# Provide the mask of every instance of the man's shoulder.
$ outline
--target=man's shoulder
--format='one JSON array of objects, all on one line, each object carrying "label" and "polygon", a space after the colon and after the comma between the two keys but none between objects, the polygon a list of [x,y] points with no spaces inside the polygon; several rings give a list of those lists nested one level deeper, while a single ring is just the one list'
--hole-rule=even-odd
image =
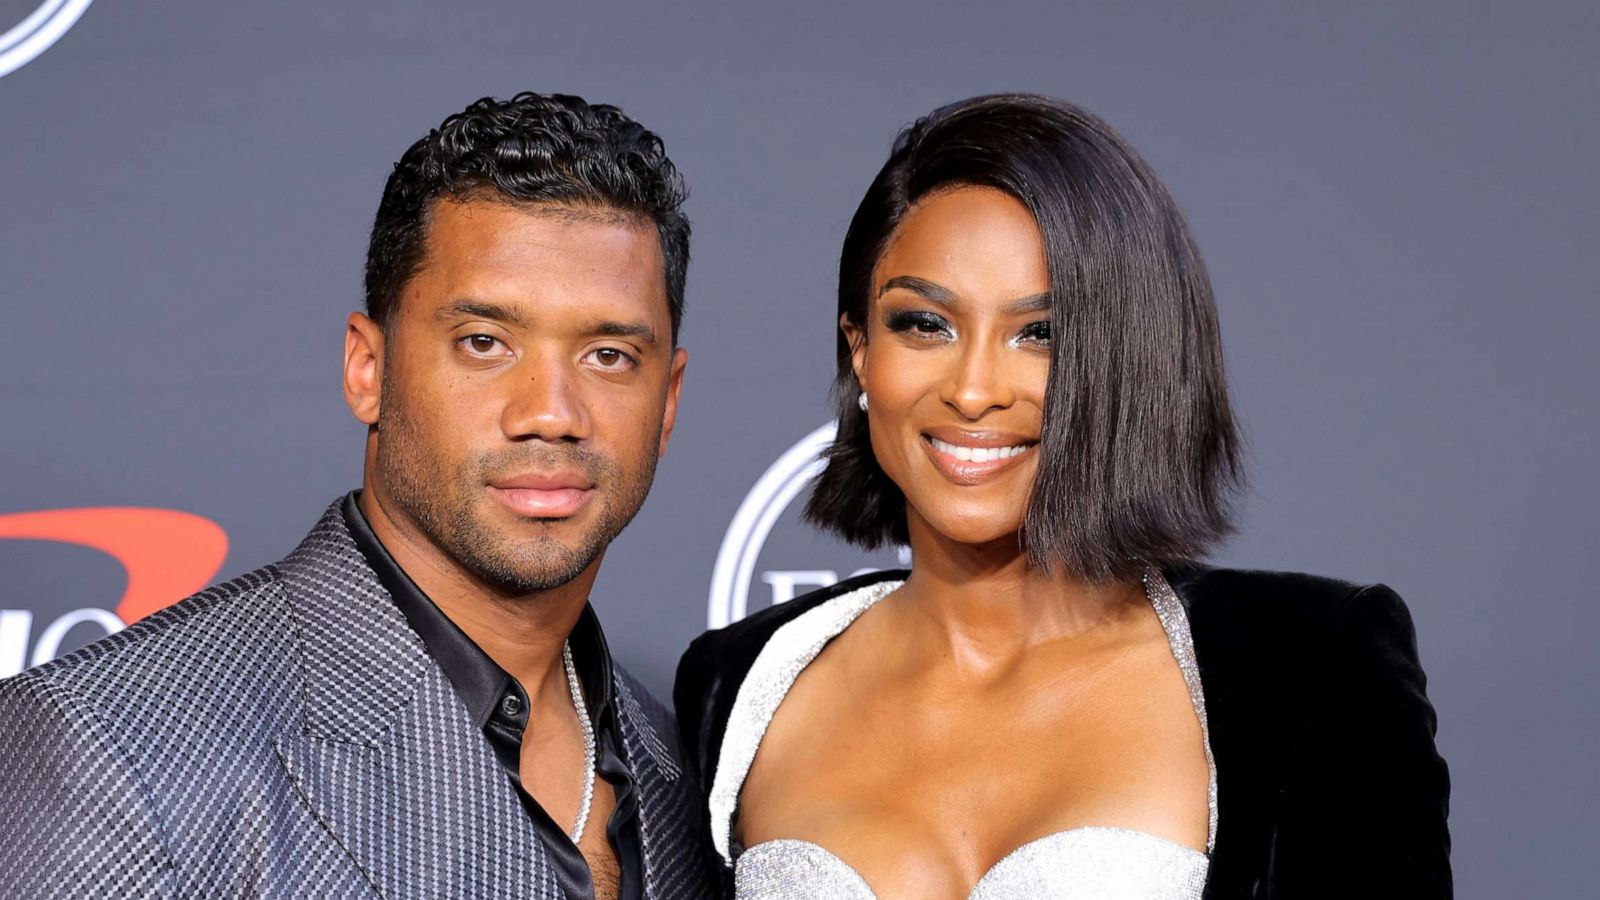
[{"label": "man's shoulder", "polygon": [[69,719],[77,711],[92,711],[97,718],[140,726],[162,720],[165,712],[187,706],[200,716],[208,709],[221,715],[216,703],[219,694],[248,698],[248,683],[286,680],[281,670],[293,656],[287,645],[292,640],[282,582],[276,566],[267,566],[201,591],[77,651],[0,682],[0,708],[14,703],[47,704]]}]

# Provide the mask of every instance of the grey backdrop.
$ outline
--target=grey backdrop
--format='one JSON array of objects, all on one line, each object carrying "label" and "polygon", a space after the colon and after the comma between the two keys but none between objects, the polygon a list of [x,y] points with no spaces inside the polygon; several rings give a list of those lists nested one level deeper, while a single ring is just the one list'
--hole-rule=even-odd
[{"label": "grey backdrop", "polygon": [[[0,513],[99,505],[169,506],[215,519],[232,538],[224,577],[282,556],[332,497],[358,483],[361,434],[337,387],[343,315],[358,304],[366,230],[391,161],[426,129],[479,95],[557,89],[619,104],[660,132],[691,184],[695,242],[685,340],[692,355],[678,433],[648,505],[608,558],[596,597],[618,653],[663,693],[680,648],[706,624],[709,574],[727,526],[752,483],[790,445],[827,419],[837,245],[856,202],[899,126],[943,101],[1003,88],[1052,92],[1100,111],[1142,150],[1185,206],[1215,279],[1235,397],[1248,432],[1252,487],[1223,563],[1308,570],[1393,584],[1412,605],[1455,785],[1452,821],[1460,897],[1591,897],[1600,872],[1594,743],[1600,736],[1591,559],[1595,543],[1596,246],[1600,20],[1595,3],[1352,2],[1305,4],[987,2],[601,4],[597,3],[99,3],[53,48],[0,83]],[[0,608],[33,611],[37,626],[71,609],[116,603],[123,575],[110,557],[60,544],[0,540]],[[848,569],[867,560],[807,534],[788,511],[756,569]],[[28,16],[37,0],[0,0],[0,31]],[[751,608],[772,597],[758,577]]]}]

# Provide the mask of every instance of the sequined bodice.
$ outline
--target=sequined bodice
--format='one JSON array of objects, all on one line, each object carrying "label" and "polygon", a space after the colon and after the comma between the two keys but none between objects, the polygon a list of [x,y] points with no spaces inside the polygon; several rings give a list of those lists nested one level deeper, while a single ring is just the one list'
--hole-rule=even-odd
[{"label": "sequined bodice", "polygon": [[[1141,832],[1115,828],[1087,827],[1059,832],[1025,844],[1003,858],[978,881],[967,900],[1052,900],[1056,898],[1093,898],[1097,900],[1189,900],[1202,896],[1208,865],[1206,854]],[[825,848],[809,842],[784,839],[759,843],[739,856],[735,874],[737,900],[807,900],[824,897],[834,900],[880,900],[857,871]]]},{"label": "sequined bodice", "polygon": [[[739,793],[772,717],[802,670],[855,619],[902,584],[882,581],[831,599],[778,628],[759,655],[736,695],[710,796],[713,841],[723,860],[734,866],[736,900],[797,900],[819,896],[847,900],[879,900],[860,874],[831,851],[814,843],[788,839],[764,841],[740,852],[733,845],[733,825]],[[985,873],[969,895],[969,900],[984,900],[1082,897],[1116,900],[1195,900],[1202,894],[1209,863],[1208,855],[1150,834],[1113,827],[1083,827],[1048,835],[1018,847]],[[1180,601],[1158,571],[1146,573],[1146,591],[1179,664],[1200,725],[1209,775],[1209,809],[1208,848],[1214,843],[1217,823],[1216,780],[1202,693],[1188,622]]]}]

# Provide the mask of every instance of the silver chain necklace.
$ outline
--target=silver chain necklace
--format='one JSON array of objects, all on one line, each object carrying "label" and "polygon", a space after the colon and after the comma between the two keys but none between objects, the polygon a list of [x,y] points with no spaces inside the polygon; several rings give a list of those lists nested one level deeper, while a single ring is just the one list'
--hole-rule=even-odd
[{"label": "silver chain necklace", "polygon": [[574,845],[580,842],[586,826],[593,800],[596,771],[596,738],[580,686],[569,642],[564,642],[562,651],[565,671],[575,710],[577,714],[584,738],[585,761],[584,786],[579,810],[571,835]]}]

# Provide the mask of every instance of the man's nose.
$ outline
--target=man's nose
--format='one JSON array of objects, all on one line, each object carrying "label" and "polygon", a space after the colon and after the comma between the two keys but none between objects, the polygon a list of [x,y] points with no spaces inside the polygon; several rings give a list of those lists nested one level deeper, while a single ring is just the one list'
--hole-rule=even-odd
[{"label": "man's nose", "polygon": [[508,393],[502,417],[502,430],[509,440],[537,439],[552,443],[584,440],[590,436],[589,416],[577,382],[580,374],[554,354],[530,355],[508,373]]}]

